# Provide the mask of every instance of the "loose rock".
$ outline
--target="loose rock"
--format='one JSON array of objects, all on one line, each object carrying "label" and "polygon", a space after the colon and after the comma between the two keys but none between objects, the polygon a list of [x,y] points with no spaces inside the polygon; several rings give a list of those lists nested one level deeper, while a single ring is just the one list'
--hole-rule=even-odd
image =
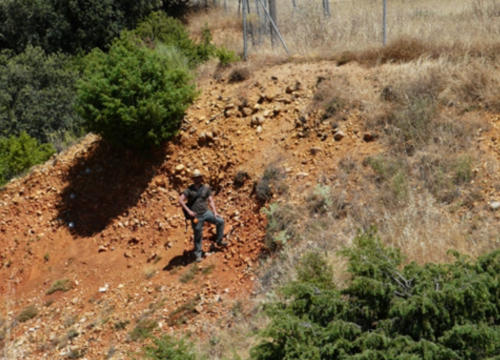
[{"label": "loose rock", "polygon": [[500,202],[494,202],[490,203],[490,208],[492,211],[496,211],[496,210],[500,209]]},{"label": "loose rock", "polygon": [[316,155],[318,153],[322,151],[322,149],[318,147],[311,147],[310,151],[312,155]]},{"label": "loose rock", "polygon": [[337,131],[339,132],[336,132],[333,136],[336,141],[338,141],[342,140],[345,136],[345,134],[341,131]]}]

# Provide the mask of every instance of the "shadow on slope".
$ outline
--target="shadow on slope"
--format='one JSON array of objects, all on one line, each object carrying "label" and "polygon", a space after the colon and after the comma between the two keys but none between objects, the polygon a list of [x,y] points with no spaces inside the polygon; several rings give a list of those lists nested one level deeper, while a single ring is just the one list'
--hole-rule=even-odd
[{"label": "shadow on slope", "polygon": [[166,152],[164,148],[147,155],[134,153],[114,148],[102,141],[95,142],[89,149],[83,151],[75,157],[75,164],[68,172],[65,179],[69,184],[63,191],[61,195],[61,202],[58,206],[58,216],[71,230],[75,235],[83,237],[91,236],[104,230],[112,220],[137,204],[140,200],[141,195],[147,188],[149,183],[164,160]]}]

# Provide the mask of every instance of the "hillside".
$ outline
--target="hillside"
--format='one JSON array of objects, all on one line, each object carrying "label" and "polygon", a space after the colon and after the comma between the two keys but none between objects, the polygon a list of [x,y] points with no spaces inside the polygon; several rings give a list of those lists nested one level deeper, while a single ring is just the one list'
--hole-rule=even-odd
[{"label": "hillside", "polygon": [[[359,89],[371,89],[379,95],[383,88],[377,77],[378,70],[353,64],[338,67],[334,61],[298,61],[252,68],[248,79],[241,82],[229,82],[229,70],[217,77],[201,80],[199,98],[188,110],[181,133],[175,140],[150,157],[113,150],[92,135],[25,176],[11,181],[0,194],[0,298],[0,323],[4,359],[64,359],[78,354],[87,359],[129,359],[131,351],[139,350],[143,340],[133,341],[131,333],[140,324],[146,327],[148,319],[158,321],[159,327],[152,334],[171,333],[192,334],[197,340],[209,338],[214,328],[221,330],[233,327],[235,305],[252,308],[252,299],[261,291],[257,272],[270,254],[264,244],[267,221],[255,186],[270,165],[283,169],[283,181],[288,190],[280,195],[279,189],[274,189],[271,201],[282,201],[299,206],[319,183],[342,192],[339,209],[325,230],[334,249],[347,243],[363,222],[354,220],[364,207],[372,213],[372,219],[391,215],[376,212],[389,207],[374,196],[381,193],[374,171],[366,162],[366,158],[387,151],[389,145],[381,128],[372,125],[363,114],[363,104],[347,104],[325,121],[324,107],[317,95],[323,80],[340,79]],[[498,115],[483,109],[455,113],[453,108],[442,110],[454,116],[455,121],[469,123],[473,129],[466,134],[473,145],[467,151],[477,151],[480,155],[472,166],[474,174],[462,188],[468,193],[471,181],[478,196],[463,206],[456,201],[429,206],[429,213],[414,215],[423,222],[412,226],[421,228],[424,237],[432,229],[439,240],[432,244],[411,244],[410,257],[419,261],[444,261],[447,248],[452,247],[473,255],[496,246],[498,213],[494,212],[499,195],[498,180]],[[214,233],[207,225],[204,244],[205,258],[198,266],[193,263],[191,229],[185,234],[184,219],[177,202],[178,195],[190,182],[190,172],[197,168],[207,175],[207,181],[214,190],[216,204],[226,221],[226,235],[230,245],[223,249],[212,249],[208,240]],[[444,237],[437,229],[459,222],[469,237]],[[32,305],[38,313],[26,321],[18,316]],[[57,280],[67,291],[48,292]],[[426,221],[426,216],[440,222],[433,229]],[[416,195],[403,200],[407,205],[417,202]],[[406,210],[402,205],[394,211],[404,214]],[[384,65],[385,71],[396,65]],[[409,186],[418,193],[416,184]]]}]

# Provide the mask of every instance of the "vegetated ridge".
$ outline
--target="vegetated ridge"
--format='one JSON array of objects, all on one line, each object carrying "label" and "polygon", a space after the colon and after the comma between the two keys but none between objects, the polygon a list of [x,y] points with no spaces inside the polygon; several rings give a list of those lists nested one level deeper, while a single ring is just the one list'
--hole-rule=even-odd
[{"label": "vegetated ridge", "polygon": [[[259,262],[270,253],[264,242],[267,220],[261,209],[266,201],[280,201],[280,194],[297,204],[318,184],[336,184],[340,160],[347,158],[360,165],[368,156],[383,152],[381,134],[367,128],[356,107],[342,105],[326,117],[324,109],[316,106],[318,85],[323,81],[348,74],[360,82],[374,83],[369,71],[352,64],[337,68],[334,62],[293,62],[252,71],[243,82],[232,82],[229,73],[202,81],[200,98],[187,111],[179,137],[149,157],[114,150],[92,135],[21,178],[11,181],[0,194],[0,297],[0,325],[5,359],[65,358],[78,352],[91,360],[113,355],[115,359],[127,358],[141,347],[142,335],[183,332],[207,337],[213,327],[228,328],[233,325],[232,309],[237,301],[245,301],[258,291],[256,284]],[[212,249],[210,241],[215,229],[207,227],[204,239],[205,258],[199,266],[193,263],[191,229],[186,233],[182,213],[177,203],[178,194],[190,183],[190,171],[201,169],[215,193],[215,202],[226,222],[226,236],[230,245],[223,249]],[[480,116],[491,126],[474,134],[478,149],[498,158],[496,116],[481,111]],[[486,197],[471,206],[487,212],[496,190],[490,179],[496,175],[476,170],[476,179]],[[259,194],[259,182],[269,165],[283,170],[283,189],[270,188]],[[349,182],[344,203],[348,206],[363,185],[360,179]]]}]

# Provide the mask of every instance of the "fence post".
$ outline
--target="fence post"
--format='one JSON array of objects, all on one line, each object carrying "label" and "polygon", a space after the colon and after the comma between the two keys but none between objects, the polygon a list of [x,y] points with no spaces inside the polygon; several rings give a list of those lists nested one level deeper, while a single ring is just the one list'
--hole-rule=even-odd
[{"label": "fence post", "polygon": [[259,3],[259,0],[255,0],[256,11],[258,18],[258,22],[259,20],[257,31],[258,33],[257,44],[260,45],[262,44],[262,36],[263,28],[262,30],[263,19],[261,15]]},{"label": "fence post", "polygon": [[265,13],[269,20],[270,24],[274,30],[276,34],[281,42],[287,53],[289,53],[289,50],[286,45],[275,23],[270,15],[268,10],[264,4],[262,0],[258,0],[261,4]]},{"label": "fence post", "polygon": [[243,60],[246,61],[247,59],[247,31],[246,12],[247,12],[246,3],[247,0],[242,0],[242,4],[243,24],[243,33],[244,49]]},{"label": "fence post", "polygon": [[322,1],[323,5],[324,14],[326,17],[330,17],[331,16],[329,6],[329,0],[324,0]]},{"label": "fence post", "polygon": [[[250,35],[252,42],[252,46],[254,46],[256,45],[255,41],[254,30],[254,18],[252,17],[248,24],[249,26]],[[247,14],[251,15],[251,9],[250,0],[246,0],[247,10]]]},{"label": "fence post", "polygon": [[[268,0],[269,4],[269,9],[271,21],[275,23],[273,24],[277,24],[277,17],[276,0]],[[271,26],[271,43],[273,48],[274,48],[276,41],[276,37],[277,35],[275,30],[273,26]]]},{"label": "fence post", "polygon": [[385,47],[386,43],[386,36],[387,20],[386,16],[387,10],[387,3],[386,5],[387,0],[383,0],[383,44]]}]

